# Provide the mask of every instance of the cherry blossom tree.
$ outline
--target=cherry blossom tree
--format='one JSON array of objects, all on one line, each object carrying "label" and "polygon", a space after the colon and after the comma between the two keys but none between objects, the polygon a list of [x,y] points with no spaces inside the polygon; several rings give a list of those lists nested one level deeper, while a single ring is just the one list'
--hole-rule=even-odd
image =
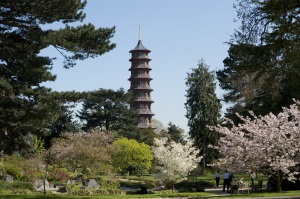
[{"label": "cherry blossom tree", "polygon": [[154,154],[154,157],[158,159],[159,165],[157,167],[160,172],[159,175],[160,178],[171,183],[172,187],[172,191],[174,191],[174,184],[178,181],[187,176],[189,172],[196,168],[203,156],[198,157],[199,151],[197,148],[193,147],[193,141],[189,140],[186,144],[177,143],[173,141],[169,143],[167,138],[159,138],[161,139],[156,138],[154,141],[154,146],[152,146],[152,150]]},{"label": "cherry blossom tree", "polygon": [[76,133],[68,132],[63,133],[60,138],[56,138],[53,140],[52,147],[48,151],[50,158],[53,159],[53,163],[66,168],[70,171],[77,171],[82,172],[91,170],[91,175],[99,172],[103,173],[107,173],[111,170],[110,163],[110,158],[107,149],[109,145],[113,138],[111,134],[95,129],[88,132],[80,132]]},{"label": "cherry blossom tree", "polygon": [[300,146],[300,112],[298,108],[300,102],[293,100],[296,102],[288,108],[284,107],[281,113],[277,115],[270,113],[264,116],[257,116],[251,111],[249,117],[243,117],[237,114],[237,115],[243,122],[237,125],[234,124],[230,119],[226,119],[228,128],[220,125],[210,128],[224,135],[219,142],[219,146],[215,146],[225,157],[219,160],[220,165],[221,164],[228,167],[235,172],[244,172],[261,171],[268,175],[276,178],[277,187],[277,191],[281,191],[281,182],[284,177],[293,182],[297,173],[296,165],[299,166]]}]

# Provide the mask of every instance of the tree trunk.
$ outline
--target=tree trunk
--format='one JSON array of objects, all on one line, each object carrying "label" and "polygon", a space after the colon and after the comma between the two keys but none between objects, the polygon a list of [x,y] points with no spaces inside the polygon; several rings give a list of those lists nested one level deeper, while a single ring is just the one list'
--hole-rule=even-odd
[{"label": "tree trunk", "polygon": [[1,131],[0,129],[0,158],[2,158],[4,154],[3,137],[4,139],[4,131]]},{"label": "tree trunk", "polygon": [[48,164],[46,164],[45,172],[44,181],[44,186],[43,184],[44,188],[44,199],[46,199],[46,182],[48,171]]},{"label": "tree trunk", "polygon": [[207,148],[206,143],[206,136],[204,136],[203,139],[203,150],[202,148],[203,153],[203,157],[201,161],[201,175],[204,175],[205,173],[206,159]]},{"label": "tree trunk", "polygon": [[276,181],[277,187],[277,192],[282,192],[281,187],[281,172],[279,171],[277,171]]},{"label": "tree trunk", "polygon": [[172,193],[174,193],[174,183],[172,183]]}]

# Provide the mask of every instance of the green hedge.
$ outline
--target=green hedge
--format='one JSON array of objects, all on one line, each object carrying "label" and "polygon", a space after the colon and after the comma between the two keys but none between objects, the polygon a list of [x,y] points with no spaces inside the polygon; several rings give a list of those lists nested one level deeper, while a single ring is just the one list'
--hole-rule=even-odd
[{"label": "green hedge", "polygon": [[183,181],[179,182],[174,185],[175,189],[176,189],[183,192],[189,191],[188,192],[194,191],[197,192],[204,192],[205,188],[214,186],[214,184],[210,182],[204,181],[198,181],[194,182],[186,181]]}]

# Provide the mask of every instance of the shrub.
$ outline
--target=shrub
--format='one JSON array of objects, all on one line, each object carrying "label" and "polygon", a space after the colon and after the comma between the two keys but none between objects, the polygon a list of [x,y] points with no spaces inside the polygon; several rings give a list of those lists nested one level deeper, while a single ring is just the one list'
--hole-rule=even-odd
[{"label": "shrub", "polygon": [[175,189],[176,189],[182,192],[194,191],[197,192],[203,192],[205,188],[205,187],[209,187],[213,186],[210,182],[202,181],[192,182],[186,181],[182,181],[178,183],[177,183],[174,185]]},{"label": "shrub", "polygon": [[77,190],[73,190],[68,193],[68,195],[79,196],[89,196],[93,194],[88,190],[83,189],[79,189]]},{"label": "shrub", "polygon": [[11,194],[16,194],[27,195],[32,193],[30,190],[26,189],[16,189],[12,190]]},{"label": "shrub", "polygon": [[101,189],[103,188],[95,190],[93,192],[94,195],[125,195],[125,192],[119,189]]},{"label": "shrub", "polygon": [[49,173],[48,179],[49,181],[62,182],[66,181],[71,178],[71,177],[65,168],[52,168],[50,172]]},{"label": "shrub", "polygon": [[5,188],[11,190],[24,190],[33,191],[35,190],[33,184],[28,182],[24,182],[17,181],[10,183],[6,183]]},{"label": "shrub", "polygon": [[104,188],[111,189],[116,189],[120,187],[120,182],[116,180],[104,179],[106,180],[104,180],[100,182],[99,183],[100,186]]},{"label": "shrub", "polygon": [[17,167],[13,165],[7,164],[5,164],[4,167],[5,173],[10,175],[14,177],[15,180],[17,180],[21,178],[22,176],[20,168]]}]

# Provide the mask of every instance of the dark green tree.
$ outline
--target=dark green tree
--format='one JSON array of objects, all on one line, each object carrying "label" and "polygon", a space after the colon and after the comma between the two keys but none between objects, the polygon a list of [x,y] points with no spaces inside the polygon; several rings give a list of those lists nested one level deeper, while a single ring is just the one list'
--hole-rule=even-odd
[{"label": "dark green tree", "polygon": [[281,108],[288,106],[293,103],[292,98],[300,99],[299,81],[300,75],[300,31],[299,27],[300,23],[300,16],[299,11],[300,5],[298,0],[292,0],[288,1],[280,0],[249,0],[245,1],[239,0],[236,6],[237,16],[241,21],[241,26],[232,36],[231,40],[228,42],[230,46],[228,53],[228,57],[224,60],[224,69],[218,71],[217,76],[221,87],[227,92],[224,97],[225,101],[234,104],[228,111],[226,115],[232,117],[236,111],[242,114],[246,114],[248,110],[252,110],[257,115],[264,115],[270,112],[277,113],[281,112]]},{"label": "dark green tree", "polygon": [[130,93],[126,93],[123,88],[122,88],[115,91],[111,89],[101,89],[87,93],[86,97],[83,101],[83,107],[81,111],[78,111],[78,116],[84,123],[83,130],[89,130],[94,128],[98,128],[105,131],[117,131],[121,135],[130,133],[137,130],[138,120],[138,112],[134,109],[130,109],[130,101],[131,97]]},{"label": "dark green tree", "polygon": [[51,141],[55,138],[59,138],[63,132],[79,132],[80,130],[80,126],[78,122],[74,118],[74,111],[69,109],[68,107],[62,107],[62,111],[61,114],[54,123],[49,126],[49,133],[48,135],[44,137],[44,144],[45,148],[49,148],[51,145]]},{"label": "dark green tree", "polygon": [[195,143],[201,150],[201,155],[203,155],[202,164],[202,174],[204,174],[206,163],[216,158],[215,151],[214,149],[208,148],[208,145],[214,145],[218,143],[219,137],[218,133],[215,132],[208,129],[207,125],[215,125],[218,123],[220,116],[221,105],[220,101],[217,97],[215,92],[216,86],[214,72],[210,72],[208,66],[204,62],[204,60],[200,60],[197,68],[193,68],[191,73],[188,73],[186,78],[187,92],[186,96],[187,98],[185,105],[187,111],[186,116],[188,120],[188,125],[190,129],[189,134],[195,141]]},{"label": "dark green tree", "polygon": [[[79,99],[79,95],[74,92],[63,92],[65,93],[53,92],[42,84],[48,81],[54,81],[57,77],[51,73],[52,63],[54,57],[44,56],[40,55],[40,51],[51,46],[57,49],[65,57],[64,67],[68,68],[75,65],[76,60],[81,60],[100,55],[113,49],[116,45],[109,42],[114,33],[114,28],[96,28],[91,24],[84,24],[76,27],[72,25],[76,22],[81,23],[85,17],[83,10],[86,4],[86,0],[58,0],[54,2],[43,0],[1,0],[0,3],[0,117],[0,157],[3,152],[7,153],[11,153],[16,150],[20,150],[26,143],[24,136],[29,133],[40,136],[47,134],[49,125],[56,121],[61,113],[61,106],[70,101],[75,101]],[[53,23],[60,24],[65,27],[57,30],[50,28]]]},{"label": "dark green tree", "polygon": [[168,123],[167,133],[170,137],[171,140],[178,143],[183,143],[181,144],[185,143],[184,136],[184,130],[178,126],[177,126],[171,122]]}]

